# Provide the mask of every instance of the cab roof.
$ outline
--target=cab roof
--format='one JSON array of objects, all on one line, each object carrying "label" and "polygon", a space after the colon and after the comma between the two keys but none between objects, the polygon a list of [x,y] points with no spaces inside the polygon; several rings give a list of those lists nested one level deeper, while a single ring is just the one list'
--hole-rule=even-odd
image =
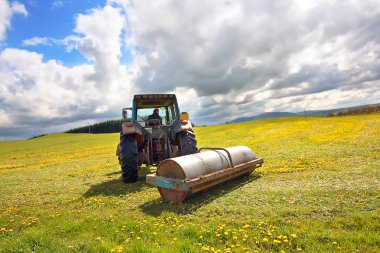
[{"label": "cab roof", "polygon": [[176,103],[176,95],[174,94],[140,94],[138,95],[134,95],[134,98],[135,104],[137,108],[146,108],[161,107],[165,107]]}]

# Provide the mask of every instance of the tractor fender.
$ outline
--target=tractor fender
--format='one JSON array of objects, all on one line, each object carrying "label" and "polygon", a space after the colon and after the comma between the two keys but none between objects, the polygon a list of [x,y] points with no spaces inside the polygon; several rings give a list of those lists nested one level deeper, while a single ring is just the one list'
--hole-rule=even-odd
[{"label": "tractor fender", "polygon": [[135,134],[142,135],[143,133],[143,129],[141,125],[137,123],[128,122],[124,122],[123,124],[122,122],[122,134]]},{"label": "tractor fender", "polygon": [[175,140],[176,134],[182,131],[189,131],[193,132],[192,125],[191,121],[190,120],[184,121],[182,121],[178,119],[174,121],[171,127],[171,133],[170,138],[171,136],[171,141],[174,142]]}]

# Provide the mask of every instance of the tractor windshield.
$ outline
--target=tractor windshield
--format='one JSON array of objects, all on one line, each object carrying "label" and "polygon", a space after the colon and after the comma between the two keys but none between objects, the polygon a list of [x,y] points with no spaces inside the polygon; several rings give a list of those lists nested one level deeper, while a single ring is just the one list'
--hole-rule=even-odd
[{"label": "tractor windshield", "polygon": [[[153,112],[155,108],[139,108],[141,109],[137,109],[137,122],[144,126],[148,120],[148,117],[153,114]],[[159,110],[159,115],[163,120],[164,118],[164,108],[158,108]],[[165,123],[163,122],[162,122],[163,124]]]},{"label": "tractor windshield", "polygon": [[153,114],[154,109],[157,108],[159,109],[159,115],[162,119],[162,124],[165,125],[171,125],[175,119],[175,111],[172,105],[170,106],[165,107],[145,108],[138,108],[137,111],[137,116],[136,121],[140,124],[144,126],[147,126],[148,117]]}]

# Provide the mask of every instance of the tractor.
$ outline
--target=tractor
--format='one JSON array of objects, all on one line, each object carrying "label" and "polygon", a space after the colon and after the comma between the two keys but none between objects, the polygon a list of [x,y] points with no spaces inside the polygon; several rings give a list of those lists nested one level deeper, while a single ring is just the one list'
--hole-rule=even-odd
[{"label": "tractor", "polygon": [[[177,99],[175,94],[144,94],[142,95],[134,95],[132,107],[122,109],[123,122],[119,142],[116,153],[118,157],[122,172],[122,181],[125,183],[132,183],[138,181],[138,169],[143,163],[147,166],[153,165],[157,166],[161,162],[166,159],[197,153],[198,152],[197,143],[188,112],[181,112],[178,105]],[[155,117],[151,117],[154,111],[159,114]]]}]

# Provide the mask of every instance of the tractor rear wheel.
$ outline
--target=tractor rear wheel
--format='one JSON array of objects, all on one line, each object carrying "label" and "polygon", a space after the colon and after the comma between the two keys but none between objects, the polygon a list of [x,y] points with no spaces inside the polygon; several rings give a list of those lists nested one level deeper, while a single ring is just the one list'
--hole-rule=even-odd
[{"label": "tractor rear wheel", "polygon": [[122,135],[120,138],[120,156],[119,156],[122,172],[122,181],[125,183],[129,183],[136,182],[138,178],[138,166],[137,147],[135,138],[131,136],[127,135]]},{"label": "tractor rear wheel", "polygon": [[187,155],[196,153],[198,152],[197,143],[194,133],[190,131],[182,131],[177,134],[178,141],[179,155],[180,156]]}]

